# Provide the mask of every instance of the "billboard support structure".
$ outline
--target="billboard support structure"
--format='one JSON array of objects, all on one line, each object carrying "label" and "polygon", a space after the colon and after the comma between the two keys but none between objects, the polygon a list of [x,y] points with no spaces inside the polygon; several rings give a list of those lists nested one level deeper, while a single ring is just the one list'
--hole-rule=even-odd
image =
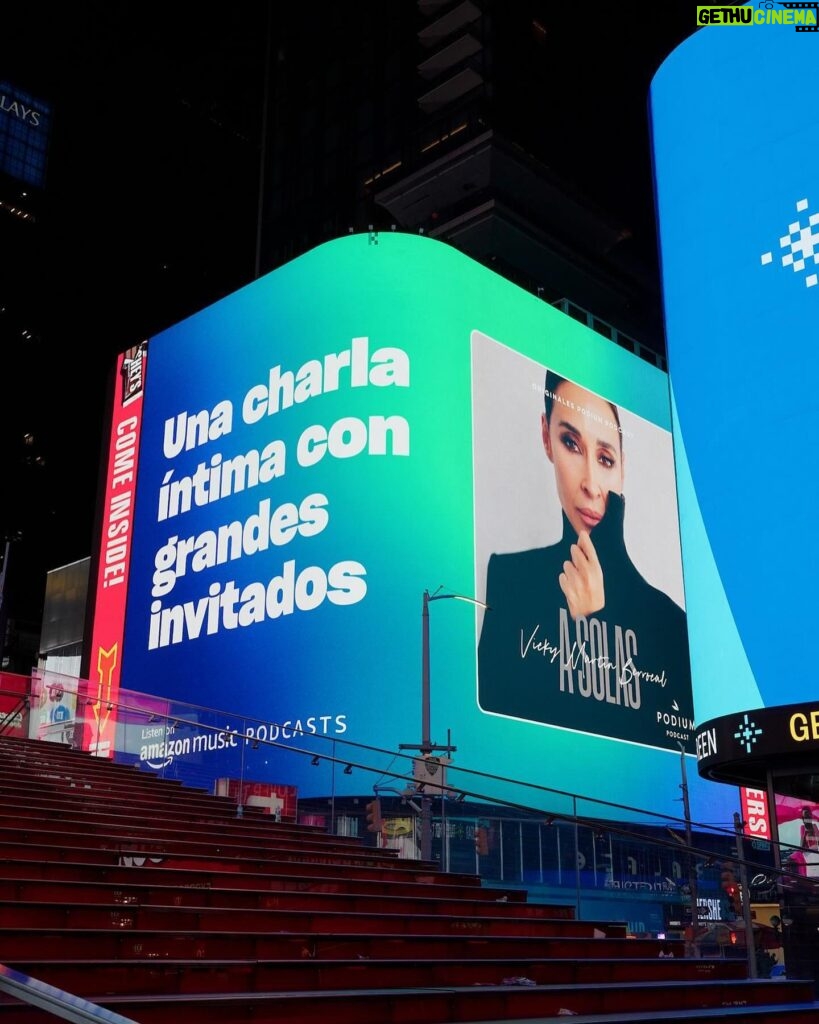
[{"label": "billboard support structure", "polygon": [[699,925],[697,880],[697,876],[693,858],[690,852],[693,846],[688,782],[685,757],[686,753],[683,744],[679,742],[681,763],[681,787],[686,834],[686,843],[689,851],[688,858],[689,892],[691,904],[691,938],[688,955],[697,956],[697,938]]},{"label": "billboard support structure", "polygon": [[[446,745],[434,745],[431,740],[430,715],[430,655],[429,632],[429,602],[445,599],[454,599],[464,601],[488,609],[488,605],[476,598],[454,593],[439,593],[441,586],[431,595],[428,589],[424,589],[422,601],[422,672],[421,705],[422,738],[420,744],[400,744],[399,749],[418,750],[426,759],[436,751],[441,751],[448,754],[457,750],[448,741]],[[432,819],[431,798],[426,789],[425,782],[416,784],[416,791],[421,795],[421,860],[431,860],[431,825]],[[441,798],[444,799],[445,791],[441,788]]]},{"label": "billboard support structure", "polygon": [[749,978],[754,979],[758,976],[750,901],[750,889],[748,883],[744,849],[743,832],[745,825],[738,812],[734,812],[734,825],[736,836],[736,846],[740,869],[740,882],[742,894],[742,900],[743,922],[746,940],[746,949]]}]

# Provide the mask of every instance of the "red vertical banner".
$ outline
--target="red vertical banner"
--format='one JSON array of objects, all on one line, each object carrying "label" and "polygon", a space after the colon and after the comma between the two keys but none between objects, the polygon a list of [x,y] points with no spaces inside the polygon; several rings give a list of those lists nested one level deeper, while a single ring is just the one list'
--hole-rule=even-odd
[{"label": "red vertical banner", "polygon": [[740,792],[744,834],[750,837],[767,840],[771,840],[771,823],[766,794],[763,790],[741,787]]},{"label": "red vertical banner", "polygon": [[104,501],[98,560],[87,693],[81,747],[101,757],[113,757],[117,715],[116,706],[119,690],[129,568],[131,549],[147,351],[146,341],[120,355],[118,360],[106,472]]}]

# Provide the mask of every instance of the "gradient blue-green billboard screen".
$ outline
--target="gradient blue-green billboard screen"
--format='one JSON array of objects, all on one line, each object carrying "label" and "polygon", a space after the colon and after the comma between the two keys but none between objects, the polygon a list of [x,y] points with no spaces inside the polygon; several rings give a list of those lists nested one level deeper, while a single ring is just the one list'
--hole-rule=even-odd
[{"label": "gradient blue-green billboard screen", "polygon": [[[692,752],[696,696],[691,687],[667,376],[660,371],[442,243],[394,232],[374,238],[355,235],[323,245],[148,341],[136,498],[121,676],[121,686],[389,751],[421,740],[422,595],[457,594],[483,603],[429,602],[430,738],[457,747],[457,765],[633,806],[679,814],[680,751]],[[307,796],[320,784],[307,759],[270,757],[270,780],[294,784]],[[357,793],[369,785],[359,776],[339,777],[338,786]]]}]

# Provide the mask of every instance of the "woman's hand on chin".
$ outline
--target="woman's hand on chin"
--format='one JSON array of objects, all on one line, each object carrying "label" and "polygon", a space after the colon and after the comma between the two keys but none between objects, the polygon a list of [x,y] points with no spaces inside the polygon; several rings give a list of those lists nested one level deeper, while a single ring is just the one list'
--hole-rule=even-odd
[{"label": "woman's hand on chin", "polygon": [[564,562],[563,571],[559,577],[559,585],[566,599],[569,611],[573,619],[590,615],[602,609],[605,604],[604,582],[602,569],[589,533],[584,531],[579,534],[577,543],[570,547],[571,560]]}]

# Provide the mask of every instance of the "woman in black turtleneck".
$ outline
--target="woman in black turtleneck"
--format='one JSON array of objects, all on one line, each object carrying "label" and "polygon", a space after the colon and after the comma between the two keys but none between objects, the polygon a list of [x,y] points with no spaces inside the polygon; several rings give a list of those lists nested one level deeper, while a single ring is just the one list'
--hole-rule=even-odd
[{"label": "woman in black turtleneck", "polygon": [[563,537],[555,546],[490,557],[487,574],[487,604],[478,652],[478,705],[486,712],[672,749],[694,728],[685,613],[669,597],[646,582],[630,560],[624,541],[624,458],[619,413],[615,405],[549,371],[545,385],[545,408],[540,421],[544,450],[554,469],[558,495],[563,512]]}]

